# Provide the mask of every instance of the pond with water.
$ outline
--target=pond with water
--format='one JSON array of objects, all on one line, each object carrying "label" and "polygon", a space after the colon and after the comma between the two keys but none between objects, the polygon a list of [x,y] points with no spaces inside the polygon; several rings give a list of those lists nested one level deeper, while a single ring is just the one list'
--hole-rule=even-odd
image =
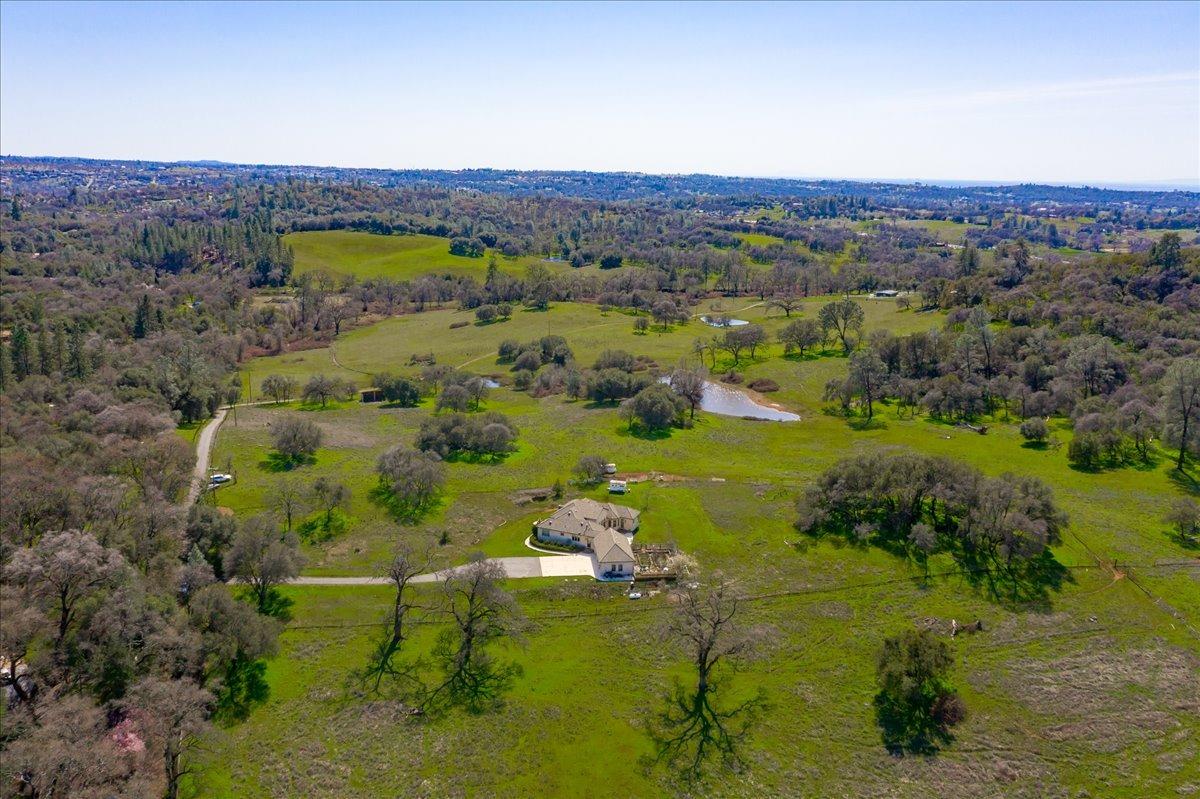
[{"label": "pond with water", "polygon": [[709,326],[721,328],[724,327],[735,327],[748,325],[749,321],[725,317],[712,317],[705,315],[700,317],[701,321]]},{"label": "pond with water", "polygon": [[[797,414],[775,408],[757,401],[749,393],[730,386],[706,380],[703,397],[699,406],[702,410],[717,414],[741,418],[789,422],[799,421],[801,417]],[[669,377],[662,377],[662,382],[669,382]]]}]

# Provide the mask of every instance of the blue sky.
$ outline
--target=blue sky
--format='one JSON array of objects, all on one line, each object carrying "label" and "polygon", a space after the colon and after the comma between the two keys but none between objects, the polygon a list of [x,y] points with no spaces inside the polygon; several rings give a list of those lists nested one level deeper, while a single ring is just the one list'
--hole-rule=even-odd
[{"label": "blue sky", "polygon": [[1200,179],[1200,3],[934,4],[180,4],[1,3],[0,8],[0,151],[7,153],[388,167],[590,169],[784,176],[1128,183]]}]

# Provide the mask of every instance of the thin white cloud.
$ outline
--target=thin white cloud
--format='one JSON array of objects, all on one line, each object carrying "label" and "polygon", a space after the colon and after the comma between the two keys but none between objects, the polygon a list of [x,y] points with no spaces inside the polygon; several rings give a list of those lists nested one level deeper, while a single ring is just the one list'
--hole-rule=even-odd
[{"label": "thin white cloud", "polygon": [[1101,79],[1053,82],[954,93],[935,94],[924,92],[920,94],[893,98],[888,102],[888,106],[923,107],[940,110],[1008,106],[1111,96],[1136,93],[1140,90],[1163,89],[1178,91],[1190,86],[1200,94],[1200,72],[1187,71],[1150,75],[1111,77]]}]

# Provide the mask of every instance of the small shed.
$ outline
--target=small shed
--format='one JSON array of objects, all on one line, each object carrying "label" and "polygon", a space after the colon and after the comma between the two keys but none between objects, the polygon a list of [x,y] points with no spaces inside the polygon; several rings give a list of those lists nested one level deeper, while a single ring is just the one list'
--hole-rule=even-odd
[{"label": "small shed", "polygon": [[373,388],[360,389],[360,401],[364,403],[383,402],[384,398],[382,389],[371,387]]}]

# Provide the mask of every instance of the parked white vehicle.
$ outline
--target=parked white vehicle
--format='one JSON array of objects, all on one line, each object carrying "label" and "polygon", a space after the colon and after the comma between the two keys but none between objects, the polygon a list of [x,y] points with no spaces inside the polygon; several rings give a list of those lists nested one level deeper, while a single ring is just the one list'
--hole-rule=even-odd
[{"label": "parked white vehicle", "polygon": [[630,600],[637,600],[642,598],[642,594],[639,592],[632,592],[627,595]]},{"label": "parked white vehicle", "polygon": [[615,463],[607,463],[605,467],[605,474],[612,475],[617,473],[617,467]]},{"label": "parked white vehicle", "polygon": [[230,482],[234,479],[231,474],[223,473],[215,473],[209,476],[209,481],[210,485],[215,486]]}]

